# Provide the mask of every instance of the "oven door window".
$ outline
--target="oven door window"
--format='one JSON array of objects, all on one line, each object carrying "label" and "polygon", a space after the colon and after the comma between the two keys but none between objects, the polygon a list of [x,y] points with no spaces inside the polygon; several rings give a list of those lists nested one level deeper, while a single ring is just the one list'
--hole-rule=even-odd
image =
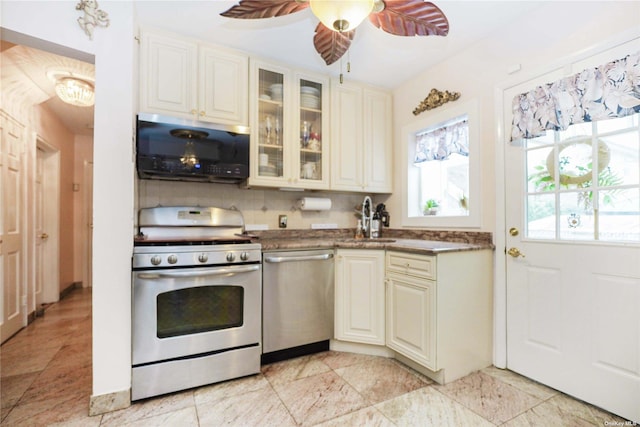
[{"label": "oven door window", "polygon": [[165,338],[179,336],[239,327],[243,325],[244,299],[244,288],[240,286],[204,286],[171,291],[157,295],[157,338]]}]

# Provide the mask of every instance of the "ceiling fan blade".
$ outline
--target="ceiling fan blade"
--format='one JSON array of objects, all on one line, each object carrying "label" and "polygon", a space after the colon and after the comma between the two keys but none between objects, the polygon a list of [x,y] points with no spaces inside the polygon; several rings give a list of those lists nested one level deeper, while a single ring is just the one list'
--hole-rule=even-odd
[{"label": "ceiling fan blade", "polygon": [[314,41],[314,45],[317,51],[325,61],[326,65],[329,65],[341,58],[348,49],[355,35],[355,29],[347,32],[341,32],[333,31],[329,29],[321,23],[319,23],[315,30]]},{"label": "ceiling fan blade", "polygon": [[308,8],[310,4],[306,1],[292,0],[240,0],[238,4],[223,12],[219,15],[231,18],[246,19],[255,19],[268,18],[287,15]]},{"label": "ceiling fan blade", "polygon": [[432,35],[447,36],[449,29],[449,24],[447,19],[443,12],[436,6],[432,3],[421,0],[384,0],[385,8],[379,12],[372,12],[369,16],[369,20],[377,27],[388,33],[401,36],[427,36]]}]

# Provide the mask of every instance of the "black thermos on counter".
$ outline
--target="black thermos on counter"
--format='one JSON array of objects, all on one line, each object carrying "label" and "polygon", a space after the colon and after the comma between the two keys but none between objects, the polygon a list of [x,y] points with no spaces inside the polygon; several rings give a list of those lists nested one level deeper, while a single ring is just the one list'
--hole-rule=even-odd
[{"label": "black thermos on counter", "polygon": [[390,216],[388,212],[386,210],[386,206],[382,203],[381,203],[376,206],[376,213],[381,224],[385,227],[389,227]]}]

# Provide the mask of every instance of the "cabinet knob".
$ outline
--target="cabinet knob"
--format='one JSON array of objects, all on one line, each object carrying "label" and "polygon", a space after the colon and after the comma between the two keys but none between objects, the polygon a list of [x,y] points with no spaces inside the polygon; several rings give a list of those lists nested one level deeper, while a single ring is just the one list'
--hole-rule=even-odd
[{"label": "cabinet knob", "polygon": [[193,109],[189,112],[192,112],[190,113],[195,115],[197,114],[197,110],[195,109]]},{"label": "cabinet knob", "polygon": [[200,111],[200,116],[205,116],[205,111]]}]

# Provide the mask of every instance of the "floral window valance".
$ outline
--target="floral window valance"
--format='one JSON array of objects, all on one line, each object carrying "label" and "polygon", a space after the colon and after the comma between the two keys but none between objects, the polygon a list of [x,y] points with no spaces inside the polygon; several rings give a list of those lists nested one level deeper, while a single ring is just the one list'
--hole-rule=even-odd
[{"label": "floral window valance", "polygon": [[465,118],[465,120],[439,127],[416,135],[416,153],[414,163],[420,163],[435,160],[445,160],[452,154],[457,153],[464,156],[469,156],[469,137],[468,122]]},{"label": "floral window valance", "polygon": [[640,51],[621,59],[593,68],[588,69],[569,77],[536,88],[528,92],[517,95],[513,100],[513,116],[511,141],[522,138],[533,138],[544,134],[546,130],[565,130],[572,124],[622,117],[640,112]]}]

